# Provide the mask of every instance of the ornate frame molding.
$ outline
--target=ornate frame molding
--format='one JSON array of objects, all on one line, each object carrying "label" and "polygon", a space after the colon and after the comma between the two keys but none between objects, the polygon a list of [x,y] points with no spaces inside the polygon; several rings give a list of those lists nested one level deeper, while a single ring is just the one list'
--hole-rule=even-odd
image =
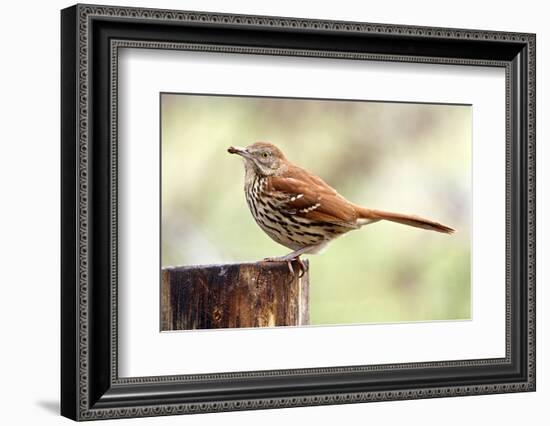
[{"label": "ornate frame molding", "polygon": [[[77,354],[63,382],[62,414],[79,420],[300,406],[526,391],[535,390],[535,36],[531,34],[332,21],[116,7],[78,5],[64,11],[65,27],[63,38],[75,37],[74,45],[64,45],[65,59],[75,63],[64,65],[68,72],[74,73],[74,87],[63,90],[76,93],[76,102],[62,107],[75,109],[75,127],[73,136],[64,138],[63,147],[71,145],[76,155],[63,161],[66,172],[74,176],[73,197],[65,196],[64,210],[75,213],[75,247],[62,252],[64,264],[77,260],[72,267],[77,275],[64,279],[62,291],[72,291],[76,305],[69,309],[64,300],[63,322],[71,321],[77,336],[69,336],[64,324],[63,351],[67,357]],[[338,59],[434,63],[504,67],[506,71],[507,146],[506,163],[507,183],[506,246],[506,357],[502,359],[488,359],[445,362],[398,364],[257,372],[211,374],[205,375],[119,378],[117,364],[117,227],[117,120],[118,48],[146,48],[188,50],[248,54],[308,56]],[[232,45],[170,41],[149,41],[137,39],[110,39],[109,51],[110,127],[110,175],[109,179],[110,251],[109,341],[111,345],[108,386],[114,393],[102,402],[97,390],[91,388],[91,375],[99,373],[90,361],[92,351],[91,342],[96,338],[91,329],[91,288],[92,236],[91,217],[95,210],[91,164],[91,116],[93,107],[92,49],[98,49],[93,44],[92,25],[95,20],[160,25],[164,24],[221,26],[229,28],[273,29],[297,33],[312,31],[329,34],[375,35],[382,37],[408,37],[412,40],[444,40],[455,42],[505,43],[525,50],[522,60],[526,71],[525,81],[517,81],[513,78],[519,65],[512,60],[371,53],[347,51]],[[310,375],[325,376],[336,374],[429,368],[469,367],[512,364],[512,345],[514,321],[512,280],[513,266],[510,260],[513,255],[512,238],[517,226],[526,228],[525,263],[526,324],[525,377],[507,382],[369,391],[333,392],[294,396],[272,396],[264,398],[241,398],[201,402],[169,401],[153,404],[116,402],[117,391],[130,386],[157,386],[177,383],[214,382],[221,380]],[[524,181],[525,222],[512,221],[513,187],[522,183],[513,179],[512,161],[517,153],[512,152],[512,140],[518,129],[512,127],[512,116],[521,105],[512,104],[519,90],[525,90],[525,103],[522,112],[526,130],[524,153],[525,174]],[[77,398],[70,399],[68,392],[76,392]]]}]

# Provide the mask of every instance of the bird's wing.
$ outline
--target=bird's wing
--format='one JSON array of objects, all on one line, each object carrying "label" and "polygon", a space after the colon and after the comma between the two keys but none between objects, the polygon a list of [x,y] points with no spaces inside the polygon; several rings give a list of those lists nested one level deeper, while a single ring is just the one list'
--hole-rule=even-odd
[{"label": "bird's wing", "polygon": [[283,176],[275,176],[268,179],[267,189],[278,201],[278,207],[287,214],[303,217],[313,221],[325,222],[354,228],[356,227],[357,213],[352,205],[321,179],[297,168],[296,170]]}]

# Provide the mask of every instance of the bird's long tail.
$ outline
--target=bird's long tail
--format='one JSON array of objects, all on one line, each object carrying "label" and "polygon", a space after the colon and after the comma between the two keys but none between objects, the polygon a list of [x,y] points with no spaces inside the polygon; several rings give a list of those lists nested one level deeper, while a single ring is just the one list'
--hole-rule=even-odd
[{"label": "bird's long tail", "polygon": [[359,206],[355,206],[359,219],[366,219],[369,223],[381,220],[385,220],[415,227],[439,232],[449,234],[456,232],[453,228],[447,226],[429,219],[424,218],[417,216],[383,211],[379,210],[369,209]]}]

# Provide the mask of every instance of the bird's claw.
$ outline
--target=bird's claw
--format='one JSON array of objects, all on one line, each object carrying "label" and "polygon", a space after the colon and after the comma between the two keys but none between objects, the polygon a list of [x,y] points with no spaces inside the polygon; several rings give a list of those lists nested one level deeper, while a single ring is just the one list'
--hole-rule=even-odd
[{"label": "bird's claw", "polygon": [[289,270],[292,275],[294,275],[294,269],[292,264],[295,260],[298,265],[298,278],[302,278],[304,276],[306,269],[304,262],[298,256],[294,258],[276,257],[269,257],[262,260],[265,262],[286,262]]},{"label": "bird's claw", "polygon": [[297,277],[301,278],[305,275],[306,269],[306,267],[304,263],[301,259],[300,257],[296,257],[294,260],[297,262],[299,271],[299,276]]}]

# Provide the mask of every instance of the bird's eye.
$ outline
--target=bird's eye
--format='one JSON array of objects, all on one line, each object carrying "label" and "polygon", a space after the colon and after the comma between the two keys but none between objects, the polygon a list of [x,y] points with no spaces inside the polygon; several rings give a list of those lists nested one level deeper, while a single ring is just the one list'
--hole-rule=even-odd
[{"label": "bird's eye", "polygon": [[267,152],[263,152],[262,154],[263,158],[267,158],[269,157],[269,153]]}]

